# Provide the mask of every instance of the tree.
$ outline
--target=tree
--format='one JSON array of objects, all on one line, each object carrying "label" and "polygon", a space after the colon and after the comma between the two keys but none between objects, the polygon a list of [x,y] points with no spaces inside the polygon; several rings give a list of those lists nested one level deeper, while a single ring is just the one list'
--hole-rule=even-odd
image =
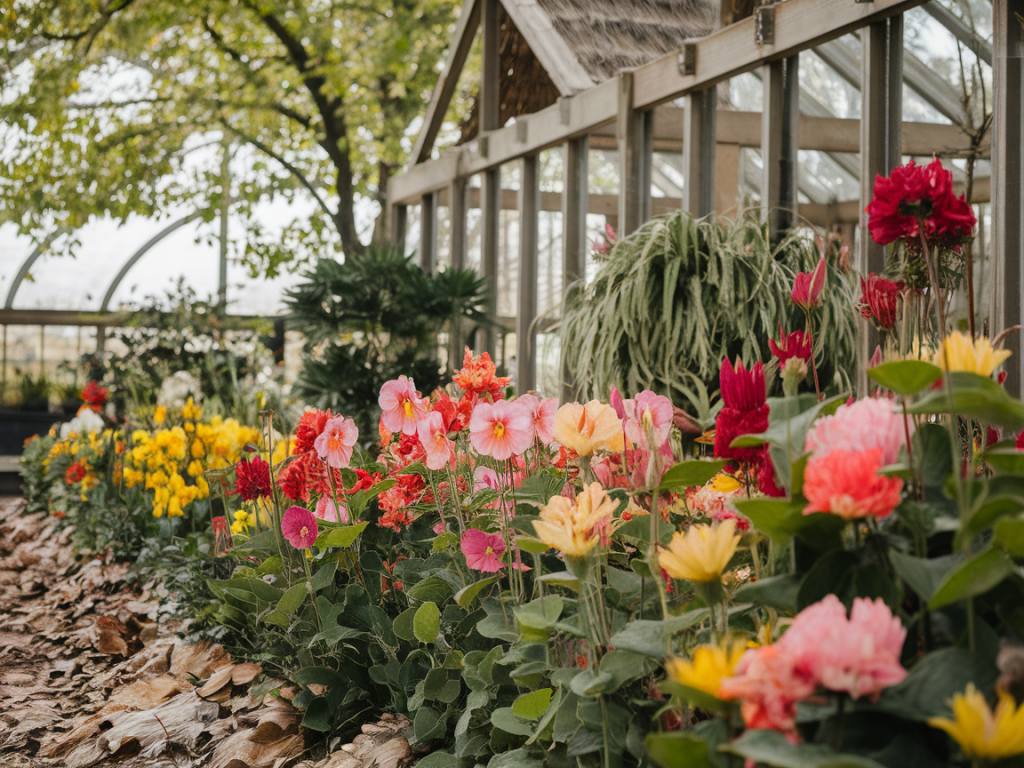
[{"label": "tree", "polygon": [[[193,206],[211,222],[227,196],[248,230],[239,256],[256,272],[275,274],[283,265],[333,247],[351,255],[364,249],[356,224],[356,201],[362,197],[380,204],[371,240],[384,240],[387,179],[403,162],[409,143],[404,132],[428,99],[458,6],[456,0],[16,0],[0,19],[4,40],[0,62],[0,107],[2,114],[0,216],[40,242],[56,230],[72,232],[94,215],[159,215],[172,206]],[[259,220],[255,205],[268,199],[309,202],[280,236],[271,235]],[[223,152],[234,151],[231,186],[224,185]]]}]

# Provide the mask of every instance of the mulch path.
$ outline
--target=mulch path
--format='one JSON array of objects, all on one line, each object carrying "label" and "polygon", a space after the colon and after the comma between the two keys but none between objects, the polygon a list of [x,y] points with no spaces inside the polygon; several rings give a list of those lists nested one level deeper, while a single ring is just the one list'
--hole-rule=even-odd
[{"label": "mulch path", "polygon": [[391,716],[363,727],[364,733],[332,755],[314,762],[298,723],[302,716],[288,702],[295,692],[280,681],[267,680],[257,664],[235,663],[219,644],[186,645],[175,634],[181,625],[158,619],[159,602],[147,587],[132,578],[128,564],[75,560],[68,529],[61,530],[52,516],[24,514],[24,501],[16,497],[0,497],[0,764],[5,768],[85,768],[116,765],[125,768],[372,768],[402,768],[412,760],[404,734],[409,721]]}]

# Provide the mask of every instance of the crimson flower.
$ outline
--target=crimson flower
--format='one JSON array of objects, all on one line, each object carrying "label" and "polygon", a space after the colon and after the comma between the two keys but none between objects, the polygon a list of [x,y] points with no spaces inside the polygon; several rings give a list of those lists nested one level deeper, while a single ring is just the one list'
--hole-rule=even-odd
[{"label": "crimson flower", "polygon": [[798,273],[795,277],[791,296],[794,303],[801,308],[808,311],[821,305],[820,295],[823,289],[826,275],[826,263],[823,255],[818,264],[811,273]]},{"label": "crimson flower", "polygon": [[780,339],[777,344],[774,340],[769,340],[769,346],[773,355],[779,360],[780,366],[784,366],[790,358],[796,357],[806,362],[810,361],[812,351],[811,338],[802,330],[798,330],[785,334],[780,323],[779,328]]},{"label": "crimson flower", "polygon": [[456,371],[452,381],[468,395],[475,395],[481,397],[489,397],[492,401],[502,399],[504,395],[504,389],[510,382],[510,377],[500,377],[496,375],[496,367],[487,351],[479,357],[473,357],[472,353],[467,346],[465,353],[462,369]]},{"label": "crimson flower", "polygon": [[272,490],[269,464],[259,456],[255,456],[252,460],[244,459],[236,463],[236,491],[244,501],[251,501],[261,498],[270,498]]},{"label": "crimson flower", "polygon": [[912,159],[907,165],[894,168],[888,177],[876,176],[874,184],[874,197],[867,207],[869,232],[877,244],[885,245],[903,238],[911,248],[919,246],[920,228],[919,221],[923,220],[925,237],[930,241],[941,241],[950,246],[969,234],[977,222],[972,209],[963,196],[957,197],[953,194],[951,173],[943,168],[940,160],[936,159],[926,166],[920,167]]},{"label": "crimson flower", "polygon": [[87,468],[81,463],[76,461],[67,469],[65,476],[65,483],[70,484],[81,482],[85,477],[87,473]]},{"label": "crimson flower", "polygon": [[861,278],[862,295],[860,299],[859,305],[862,316],[868,319],[873,319],[880,328],[886,330],[892,330],[896,322],[897,306],[897,300],[905,288],[904,281],[894,282],[871,273],[866,280]]},{"label": "crimson flower", "polygon": [[83,402],[95,407],[104,405],[107,401],[108,389],[100,386],[96,381],[91,381],[80,391],[80,396]]},{"label": "crimson flower", "polygon": [[734,369],[727,357],[722,363],[720,378],[720,387],[724,405],[716,420],[714,451],[715,456],[743,461],[758,460],[762,451],[762,447],[731,448],[730,444],[735,438],[745,434],[756,434],[764,431],[769,426],[769,407],[766,401],[766,388],[763,365],[759,360],[749,371],[739,359]]},{"label": "crimson flower", "polygon": [[331,411],[311,410],[303,414],[296,429],[295,436],[295,453],[300,454],[315,450],[315,441],[323,431],[328,421],[334,417]]},{"label": "crimson flower", "polygon": [[294,506],[287,509],[282,518],[281,528],[284,536],[295,549],[307,549],[315,543],[318,533],[317,518],[313,513],[302,507]]}]

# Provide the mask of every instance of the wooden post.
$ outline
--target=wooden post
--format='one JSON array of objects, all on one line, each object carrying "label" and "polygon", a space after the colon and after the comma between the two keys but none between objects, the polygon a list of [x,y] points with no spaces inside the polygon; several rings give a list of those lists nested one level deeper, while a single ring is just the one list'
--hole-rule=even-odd
[{"label": "wooden post", "polygon": [[[486,170],[482,175],[481,204],[481,269],[487,281],[487,312],[490,323],[483,330],[483,348],[493,356],[497,353],[496,341],[497,283],[500,215],[501,203],[500,167]],[[480,121],[480,142],[485,155],[487,147],[487,132],[500,128],[500,69],[498,12],[500,0],[481,0],[482,61],[479,109]]]},{"label": "wooden post", "polygon": [[736,144],[718,144],[716,148],[715,189],[715,210],[718,215],[734,215],[738,214],[739,198],[739,168],[741,147]]},{"label": "wooden post", "polygon": [[[902,89],[902,81],[890,87],[891,69],[895,67],[897,77],[902,69],[899,61],[902,51],[901,23],[897,23],[900,40],[899,45],[890,45],[890,21],[879,21],[861,30],[861,38],[863,47],[861,88],[862,104],[860,131],[860,216],[857,267],[861,274],[881,273],[885,266],[885,250],[872,239],[868,230],[868,217],[864,210],[873,197],[873,186],[876,175],[888,175],[890,158],[898,156],[900,136],[892,137],[893,121],[899,127],[902,114],[902,102],[898,99]],[[868,383],[866,374],[867,364],[879,340],[878,334],[867,320],[861,320],[859,326],[858,372],[857,380],[860,394],[867,394]]]},{"label": "wooden post", "polygon": [[[589,207],[589,141],[587,136],[566,142],[562,201],[563,223],[563,308],[571,302],[575,291],[574,283],[585,275],[587,255],[589,248],[586,232],[586,217]],[[564,403],[574,400],[577,392],[572,372],[566,364],[566,351],[562,349],[562,384],[561,397]]]},{"label": "wooden post", "polygon": [[792,226],[797,204],[797,164],[799,105],[798,72],[798,55],[783,60],[773,61],[762,67],[763,99],[762,128],[762,152],[763,168],[761,198],[761,217],[769,223],[770,238],[773,243]]},{"label": "wooden post", "polygon": [[517,360],[516,389],[517,393],[524,393],[536,387],[536,366],[537,352],[533,324],[537,314],[538,262],[540,195],[539,178],[539,159],[537,155],[522,157],[520,173],[519,206],[519,275],[518,308],[516,324],[516,354]]},{"label": "wooden post", "polygon": [[617,134],[619,154],[619,224],[622,230],[617,232],[620,238],[632,233],[645,221],[650,209],[650,152],[653,142],[653,116],[638,111],[633,108],[633,73],[624,72],[619,75],[619,93]]},{"label": "wooden post", "polygon": [[[465,179],[456,178],[451,181],[448,192],[450,226],[449,257],[451,269],[463,269],[465,265],[467,232],[467,208],[466,204],[467,184]],[[464,335],[461,317],[453,317],[450,322],[449,333],[449,370],[453,371],[461,364],[464,342]]]},{"label": "wooden post", "polygon": [[394,247],[404,254],[406,249],[406,241],[407,219],[408,214],[406,205],[394,204],[389,204],[391,208],[391,213],[388,218],[390,233],[390,241]]},{"label": "wooden post", "polygon": [[698,217],[711,213],[715,205],[715,172],[717,87],[713,86],[705,90],[691,93],[686,98],[683,131],[683,172],[684,176],[683,209]]},{"label": "wooden post", "polygon": [[[1024,213],[1022,209],[1022,186],[1024,182],[1024,109],[1021,96],[1024,85],[1024,32],[1020,20],[1024,15],[1024,0],[993,0],[993,59],[994,111],[992,135],[992,189],[991,212],[993,220],[992,236],[993,276],[996,287],[996,333],[1021,324],[1022,280],[1021,260],[1024,255]],[[1005,366],[1008,374],[1005,385],[1008,392],[1017,397],[1021,395],[1024,378],[1024,360],[1022,356],[1021,331],[1009,334],[1004,346],[1014,353]]]},{"label": "wooden post", "polygon": [[422,196],[421,203],[419,260],[421,268],[430,275],[434,272],[437,262],[437,220],[438,198],[437,193],[427,193]]}]

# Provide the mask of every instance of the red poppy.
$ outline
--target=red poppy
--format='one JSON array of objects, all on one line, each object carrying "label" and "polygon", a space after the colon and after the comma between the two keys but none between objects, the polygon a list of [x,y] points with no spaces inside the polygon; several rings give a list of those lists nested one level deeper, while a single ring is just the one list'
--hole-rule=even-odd
[{"label": "red poppy", "polygon": [[880,328],[886,330],[892,330],[897,320],[897,300],[905,288],[904,281],[893,282],[871,272],[866,280],[861,278],[862,295],[859,304],[862,316],[868,319],[873,319]]}]

